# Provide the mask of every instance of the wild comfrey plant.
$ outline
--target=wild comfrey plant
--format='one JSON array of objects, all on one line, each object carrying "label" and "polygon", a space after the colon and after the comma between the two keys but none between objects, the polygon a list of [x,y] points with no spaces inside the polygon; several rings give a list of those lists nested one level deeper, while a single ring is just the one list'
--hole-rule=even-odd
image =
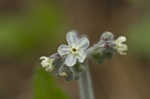
[{"label": "wild comfrey plant", "polygon": [[113,34],[110,32],[104,32],[97,43],[90,47],[89,48],[90,43],[87,37],[85,36],[78,36],[77,32],[75,31],[71,31],[67,33],[66,38],[67,44],[61,44],[58,48],[56,53],[48,57],[44,56],[43,56],[39,59],[43,60],[41,62],[42,67],[48,72],[53,72],[58,77],[64,77],[66,81],[75,80],[79,80],[80,89],[81,99],[94,99],[94,95],[93,94],[91,80],[88,68],[88,60],[90,59],[99,64],[102,63],[105,59],[110,58],[117,52],[121,55],[125,55],[127,54],[126,51],[128,50],[128,46],[125,44],[123,43],[126,41],[126,37],[125,36],[121,36],[116,39],[115,39]]}]

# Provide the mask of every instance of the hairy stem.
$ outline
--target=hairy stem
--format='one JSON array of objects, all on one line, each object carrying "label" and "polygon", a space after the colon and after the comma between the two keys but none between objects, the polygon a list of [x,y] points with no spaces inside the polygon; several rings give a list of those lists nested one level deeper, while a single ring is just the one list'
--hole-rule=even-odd
[{"label": "hairy stem", "polygon": [[79,80],[80,94],[80,99],[94,99],[93,88],[92,87],[92,83],[89,70],[88,65],[85,67],[88,69],[82,72]]}]

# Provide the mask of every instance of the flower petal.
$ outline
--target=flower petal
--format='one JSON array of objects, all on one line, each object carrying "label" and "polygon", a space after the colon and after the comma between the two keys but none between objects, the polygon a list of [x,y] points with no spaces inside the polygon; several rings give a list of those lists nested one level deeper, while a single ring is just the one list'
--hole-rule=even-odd
[{"label": "flower petal", "polygon": [[40,60],[43,60],[41,62],[41,66],[44,68],[49,66],[49,58],[45,56],[40,57]]},{"label": "flower petal", "polygon": [[118,37],[119,38],[115,41],[119,44],[125,42],[127,39],[125,36],[122,36]]},{"label": "flower petal", "polygon": [[126,44],[122,44],[119,46],[119,50],[123,51],[127,51],[128,50],[128,46]]},{"label": "flower petal", "polygon": [[60,56],[66,55],[70,53],[70,47],[66,45],[63,44],[59,46],[57,52],[58,52]]},{"label": "flower petal", "polygon": [[46,71],[52,71],[53,69],[53,63],[54,59],[44,56],[40,57],[41,61],[42,60],[41,64],[43,68],[45,68]]},{"label": "flower petal", "polygon": [[120,55],[127,55],[127,52],[119,52]]},{"label": "flower petal", "polygon": [[46,56],[42,56],[41,55],[40,60],[47,60],[47,57]]},{"label": "flower petal", "polygon": [[65,64],[70,67],[71,67],[76,64],[77,58],[71,54],[70,54],[66,57],[65,62]]},{"label": "flower petal", "polygon": [[82,37],[78,42],[78,44],[79,48],[83,49],[87,49],[88,48],[90,43],[89,42],[89,41],[87,37]]},{"label": "flower petal", "polygon": [[77,56],[78,61],[81,63],[83,63],[86,58],[87,54],[85,50],[80,50],[79,52],[79,56]]},{"label": "flower petal", "polygon": [[67,33],[66,38],[68,45],[71,45],[77,42],[78,40],[77,34],[76,31],[71,31]]},{"label": "flower petal", "polygon": [[126,55],[127,54],[126,51],[128,50],[128,46],[125,44],[121,44],[118,49],[117,49],[120,54],[122,55]]},{"label": "flower petal", "polygon": [[49,66],[45,68],[45,71],[50,72],[52,72],[54,68],[52,67],[54,66]]}]

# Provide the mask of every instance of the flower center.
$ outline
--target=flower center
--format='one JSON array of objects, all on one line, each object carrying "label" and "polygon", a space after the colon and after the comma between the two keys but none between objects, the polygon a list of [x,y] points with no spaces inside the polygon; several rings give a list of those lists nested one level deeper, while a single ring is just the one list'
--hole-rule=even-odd
[{"label": "flower center", "polygon": [[76,48],[72,48],[72,52],[76,52],[78,50]]}]

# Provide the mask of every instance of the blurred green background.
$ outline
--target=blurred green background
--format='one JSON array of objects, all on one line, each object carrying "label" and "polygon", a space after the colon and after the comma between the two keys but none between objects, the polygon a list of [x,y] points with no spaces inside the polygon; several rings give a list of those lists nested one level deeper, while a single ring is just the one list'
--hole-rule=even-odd
[{"label": "blurred green background", "polygon": [[0,3],[0,99],[70,99],[79,99],[79,93],[76,81],[66,82],[62,79],[58,79],[54,77],[50,74],[43,71],[40,67],[40,62],[39,57],[44,55],[47,56],[55,52],[59,44],[64,43],[65,41],[65,33],[70,30],[75,29],[81,33],[86,34],[91,41],[91,45],[95,42],[97,42],[101,33],[105,31],[109,31],[113,32],[116,37],[120,35],[124,35],[128,37],[129,52],[127,56],[120,56],[118,55],[114,56],[112,60],[106,60],[104,64],[100,65],[94,65],[91,61],[90,65],[92,75],[94,90],[97,99],[150,99],[150,59],[149,61],[150,55],[150,27],[150,13],[149,0],[102,0],[60,0],[62,1],[56,0],[1,0]]}]

